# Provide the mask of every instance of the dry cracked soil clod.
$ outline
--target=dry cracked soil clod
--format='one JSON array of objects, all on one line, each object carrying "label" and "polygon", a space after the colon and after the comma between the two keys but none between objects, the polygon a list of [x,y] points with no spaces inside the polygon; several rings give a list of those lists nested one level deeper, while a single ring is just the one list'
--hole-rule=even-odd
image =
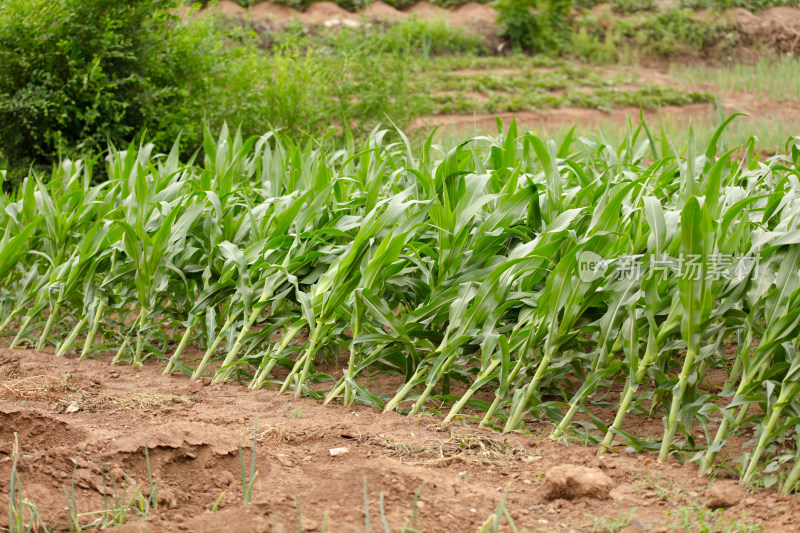
[{"label": "dry cracked soil clod", "polygon": [[583,497],[588,497],[598,499],[608,499],[614,484],[613,480],[600,470],[596,468],[568,464],[555,466],[547,471],[544,477],[542,488],[544,497],[549,500],[560,499],[570,500]]}]

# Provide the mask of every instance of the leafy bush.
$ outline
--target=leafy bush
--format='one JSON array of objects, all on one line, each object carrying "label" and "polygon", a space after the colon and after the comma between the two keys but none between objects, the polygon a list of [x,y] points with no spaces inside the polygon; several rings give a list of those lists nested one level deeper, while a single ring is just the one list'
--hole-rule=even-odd
[{"label": "leafy bush", "polygon": [[589,10],[598,5],[605,3],[605,0],[573,0],[573,7],[580,10]]},{"label": "leafy bush", "polygon": [[[382,41],[383,36],[364,28],[353,29],[347,28],[316,38],[307,36],[299,25],[282,37],[277,50],[272,51],[273,58],[290,59],[286,66],[295,69],[296,76],[302,76],[309,71],[316,72],[316,81],[312,83],[299,80],[288,80],[276,83],[267,92],[275,93],[294,90],[307,90],[321,111],[316,127],[303,127],[303,131],[318,132],[346,120],[356,134],[363,133],[388,117],[401,125],[411,116],[414,107],[408,98],[407,77],[409,62],[405,48],[393,49]],[[287,123],[280,107],[267,106],[263,111],[266,116],[272,116],[270,124],[282,127]],[[289,130],[296,132],[301,124],[297,123]]]},{"label": "leafy bush", "polygon": [[602,38],[597,35],[590,33],[586,25],[581,25],[573,38],[573,50],[581,60],[589,63],[604,64],[612,63],[618,60],[617,41],[617,34],[613,31],[609,31],[604,34]]},{"label": "leafy bush", "polygon": [[598,15],[587,15],[578,22],[579,29],[573,40],[573,50],[584,60],[594,62],[608,62],[612,57],[623,58],[640,55],[659,56],[668,56],[678,54],[696,55],[704,53],[710,48],[730,41],[725,40],[728,33],[724,21],[705,21],[694,18],[692,11],[685,9],[662,11],[646,17],[621,18],[609,13]]},{"label": "leafy bush", "polygon": [[618,26],[621,36],[630,39],[638,46],[652,54],[659,55],[666,55],[685,50],[701,50],[715,43],[720,38],[720,28],[718,24],[705,22],[694,19],[690,10],[683,9],[659,13],[656,17],[646,19],[642,21],[631,21],[621,20]]},{"label": "leafy bush", "polygon": [[0,3],[0,140],[5,156],[12,167],[50,161],[59,151],[92,150],[109,139],[116,141],[132,137],[139,129],[152,122],[159,109],[170,107],[181,95],[176,88],[180,79],[189,74],[187,66],[171,53],[163,37],[178,26],[168,10],[175,3],[165,0],[16,0]]},{"label": "leafy bush", "polygon": [[499,13],[498,22],[501,27],[501,36],[506,38],[514,48],[534,52],[557,52],[563,50],[569,43],[571,30],[568,23],[568,17],[573,0],[499,0],[496,6]]}]

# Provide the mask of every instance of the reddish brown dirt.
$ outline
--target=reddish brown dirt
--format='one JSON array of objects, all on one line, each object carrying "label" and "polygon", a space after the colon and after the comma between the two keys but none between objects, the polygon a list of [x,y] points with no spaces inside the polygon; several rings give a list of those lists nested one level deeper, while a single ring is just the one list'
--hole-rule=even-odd
[{"label": "reddish brown dirt", "polygon": [[[146,518],[128,514],[128,522],[113,531],[206,532],[297,531],[298,502],[304,531],[320,531],[324,514],[328,515],[328,531],[364,531],[363,491],[366,483],[372,527],[381,530],[380,501],[382,494],[386,519],[392,531],[411,523],[414,493],[423,486],[418,507],[418,530],[429,532],[476,532],[508,491],[508,508],[520,531],[561,532],[607,531],[603,528],[593,529],[596,520],[630,515],[655,531],[665,531],[682,509],[700,509],[711,481],[696,476],[696,466],[674,462],[659,465],[654,454],[618,453],[595,458],[595,448],[548,440],[549,425],[530,423],[529,434],[504,435],[460,424],[441,430],[434,415],[409,418],[393,413],[383,415],[373,408],[328,405],[267,390],[251,391],[236,384],[211,385],[175,375],[163,376],[161,363],[150,361],[139,371],[97,360],[78,361],[29,350],[0,349],[0,358],[0,479],[9,480],[14,432],[19,444],[19,475],[25,498],[36,504],[43,519],[57,530],[66,528],[66,495],[75,479],[75,500],[80,513],[104,509],[102,492],[110,492],[110,476],[104,488],[102,472],[110,472],[120,487],[136,483],[149,495],[146,445],[153,478],[158,484],[158,507]],[[597,468],[613,481],[609,500],[586,496],[570,500],[545,500],[541,482],[544,473],[564,463]],[[742,513],[771,532],[795,531],[800,519],[800,502],[796,497],[782,498],[771,490],[751,494],[719,516],[740,520]],[[257,421],[256,477],[250,505],[242,505],[241,471],[238,447],[241,441],[248,473],[251,454],[252,428]],[[661,422],[631,416],[631,427],[659,433]],[[8,484],[0,484],[0,508],[8,508]],[[329,449],[347,447],[347,453],[333,458]],[[223,493],[217,512],[208,512]],[[679,525],[669,531],[687,531]]]},{"label": "reddish brown dirt", "polygon": [[[640,108],[630,107],[617,108],[607,112],[596,109],[574,108],[565,107],[550,110],[510,112],[482,115],[438,115],[420,118],[414,122],[413,128],[429,128],[436,125],[442,126],[453,132],[486,131],[495,127],[495,117],[500,117],[505,124],[515,117],[520,126],[542,132],[552,132],[578,124],[583,126],[592,127],[604,124],[625,124],[630,119],[638,120]],[[680,118],[691,119],[709,119],[711,109],[708,104],[694,104],[685,106],[666,106],[661,108],[661,114]],[[657,119],[658,111],[647,110],[644,117],[649,120]]]},{"label": "reddish brown dirt", "polygon": [[240,17],[244,16],[248,12],[238,4],[230,0],[222,0],[217,4],[216,8],[218,12],[224,15]]},{"label": "reddish brown dirt", "polygon": [[260,2],[250,7],[249,12],[250,16],[255,20],[260,21],[266,21],[274,23],[280,26],[285,25],[292,17],[297,15],[296,11],[288,7],[270,2]]},{"label": "reddish brown dirt", "polygon": [[472,2],[468,2],[454,10],[448,18],[449,23],[458,26],[466,27],[485,37],[496,36],[499,29],[497,24],[498,12],[492,7],[488,5]]},{"label": "reddish brown dirt", "polygon": [[766,42],[772,47],[782,52],[795,54],[800,51],[800,8],[788,7],[772,7],[757,15],[743,8],[730,9],[729,15],[735,28]]},{"label": "reddish brown dirt", "polygon": [[379,0],[371,3],[361,12],[367,19],[378,21],[393,22],[407,19],[409,15]]},{"label": "reddish brown dirt", "polygon": [[326,24],[330,25],[339,22],[347,21],[353,24],[357,24],[361,21],[359,15],[349,12],[332,2],[325,1],[312,3],[299,17],[300,21],[307,24]]},{"label": "reddish brown dirt", "polygon": [[409,8],[406,12],[416,16],[422,20],[449,20],[451,15],[449,10],[436,6],[426,1],[422,1]]}]

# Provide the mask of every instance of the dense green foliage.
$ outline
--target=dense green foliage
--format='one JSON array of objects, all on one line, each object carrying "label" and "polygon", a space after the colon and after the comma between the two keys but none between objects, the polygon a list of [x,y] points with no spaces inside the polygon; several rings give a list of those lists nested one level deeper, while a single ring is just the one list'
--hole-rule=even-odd
[{"label": "dense green foliage", "polygon": [[104,0],[21,0],[0,3],[0,125],[2,149],[12,165],[49,161],[58,150],[95,149],[108,138],[115,140],[128,139],[144,126],[156,122],[160,109],[170,107],[180,100],[178,80],[190,75],[193,65],[185,63],[180,50],[171,50],[167,38],[173,23],[161,0],[128,1]]},{"label": "dense green foliage", "polygon": [[277,127],[296,137],[309,133],[320,134],[346,118],[358,132],[368,128],[388,115],[401,123],[408,114],[408,103],[401,98],[408,68],[402,54],[439,51],[465,46],[476,51],[477,38],[459,37],[435,24],[404,24],[381,34],[380,55],[368,35],[336,37],[336,46],[313,47],[297,28],[284,34],[266,52],[263,39],[246,27],[225,24],[213,16],[195,16],[183,22],[171,14],[169,1],[115,2],[108,0],[22,0],[0,4],[0,164],[10,169],[5,182],[15,184],[31,165],[38,168],[50,166],[62,154],[95,153],[109,142],[120,146],[144,129],[158,133],[152,138],[158,148],[166,151],[180,132],[186,155],[200,147],[204,120],[217,128],[226,120],[240,125],[248,133]]},{"label": "dense green foliage", "polygon": [[513,47],[530,52],[555,52],[563,50],[568,42],[571,31],[568,19],[572,5],[572,0],[499,0],[495,5],[498,11],[498,22],[501,28],[500,34],[507,39]]},{"label": "dense green foliage", "polygon": [[[789,154],[762,161],[750,142],[741,150],[726,150],[719,132],[699,151],[691,136],[684,157],[641,125],[616,149],[604,139],[567,137],[560,145],[517,130],[513,123],[508,131],[468,141],[450,150],[428,143],[415,150],[402,134],[375,129],[361,146],[348,137],[343,150],[317,138],[299,146],[278,131],[247,139],[224,130],[217,140],[206,134],[202,161],[181,163],[177,146],[167,155],[156,155],[148,143],[111,151],[106,160],[108,180],[93,186],[92,168],[81,161],[63,161],[49,178],[32,174],[14,195],[4,195],[0,207],[0,334],[10,335],[12,345],[55,346],[58,356],[75,349],[84,357],[114,351],[113,362],[137,365],[152,357],[196,378],[243,379],[255,388],[270,385],[328,401],[337,399],[416,413],[432,403],[451,406],[445,423],[466,412],[482,412],[483,423],[518,430],[532,417],[556,422],[555,437],[572,431],[605,449],[622,444],[661,451],[662,461],[673,451],[694,452],[706,471],[714,465],[716,452],[733,431],[754,425],[759,433],[740,475],[749,483],[765,460],[790,466],[780,447],[798,437],[794,428],[800,416],[800,222],[798,218],[800,146],[790,144]],[[622,423],[630,410],[664,416],[665,432],[660,442],[627,433]],[[390,397],[367,389],[358,378],[377,372],[398,373],[406,383]],[[318,363],[339,358],[342,348],[349,354],[341,377],[320,373]],[[724,387],[708,387],[706,377],[717,367],[728,374]],[[201,360],[186,361],[185,347],[191,343],[207,349]],[[795,461],[783,489],[794,490],[800,471]],[[596,416],[610,404],[619,411],[612,424]],[[707,435],[707,450],[695,439],[698,429]],[[621,393],[612,393],[614,381],[624,385]]]},{"label": "dense green foliage", "polygon": [[455,28],[442,20],[429,21],[413,18],[388,27],[382,32],[375,32],[370,29],[362,30],[364,39],[372,43],[378,51],[393,52],[405,52],[416,55],[421,54],[425,57],[430,55],[449,54],[469,54],[484,55],[489,51],[483,38],[475,34],[459,28]]},{"label": "dense green foliage", "polygon": [[703,56],[712,47],[731,47],[737,44],[738,34],[730,30],[723,21],[701,21],[696,18],[690,9],[671,9],[642,16],[622,18],[610,11],[587,15],[579,19],[576,24],[577,29],[572,38],[573,46],[571,50],[584,60],[599,63],[611,63],[627,57],[634,58],[641,56],[669,57],[683,54]]}]

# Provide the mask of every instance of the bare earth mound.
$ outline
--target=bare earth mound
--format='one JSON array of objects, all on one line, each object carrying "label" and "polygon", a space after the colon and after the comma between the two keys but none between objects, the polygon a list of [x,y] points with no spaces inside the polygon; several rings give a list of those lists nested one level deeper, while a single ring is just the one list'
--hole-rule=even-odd
[{"label": "bare earth mound", "polygon": [[[391,531],[412,524],[415,492],[419,491],[417,530],[425,531],[475,532],[486,521],[508,490],[508,509],[519,530],[554,532],[589,531],[601,517],[610,522],[624,515],[656,532],[684,509],[700,512],[706,503],[719,505],[720,497],[707,478],[697,478],[695,465],[657,464],[653,454],[624,452],[595,458],[595,448],[547,440],[549,425],[530,423],[530,434],[505,435],[460,424],[441,430],[432,415],[410,418],[361,406],[346,408],[264,390],[252,391],[235,384],[211,385],[176,375],[163,376],[161,364],[148,361],[140,372],[95,360],[80,361],[32,351],[0,349],[0,479],[9,480],[15,432],[19,446],[19,477],[25,497],[38,507],[42,519],[57,531],[68,531],[65,490],[74,497],[79,514],[103,510],[105,496],[141,494],[146,498],[157,482],[157,507],[146,517],[132,509],[123,514],[127,523],[112,530],[122,532],[216,532],[297,531],[298,503],[304,531],[320,531],[324,512],[329,515],[327,531],[364,531],[363,491],[366,483],[372,524],[380,523],[380,498]],[[771,533],[794,531],[800,517],[800,502],[796,497],[780,498],[772,489],[724,501],[729,507],[713,520],[757,520]],[[256,476],[250,505],[242,505],[240,442],[247,477],[250,471],[253,431],[256,422]],[[0,484],[0,508],[8,509],[8,482]],[[0,514],[0,528],[7,526],[6,513]],[[335,456],[329,451],[338,447],[348,450]],[[84,525],[100,515],[84,515]]]},{"label": "bare earth mound", "polygon": [[260,2],[250,7],[249,11],[250,15],[254,20],[267,21],[279,24],[284,24],[289,21],[292,17],[297,15],[296,11],[288,7],[270,2]]},{"label": "bare earth mound", "polygon": [[490,33],[496,35],[498,28],[496,21],[499,13],[492,7],[485,4],[480,4],[473,2],[468,2],[453,11],[449,19],[451,24],[463,26],[470,28],[483,35]]},{"label": "bare earth mound", "polygon": [[773,7],[763,11],[760,15],[756,15],[745,9],[737,8],[730,10],[730,15],[736,28],[741,31],[767,43],[771,47],[781,52],[793,54],[800,52],[800,8],[786,7]]},{"label": "bare earth mound", "polygon": [[443,8],[434,5],[426,1],[421,1],[406,11],[409,13],[415,15],[422,20],[450,20],[451,12]]},{"label": "bare earth mound", "polygon": [[406,19],[410,16],[409,15],[379,0],[371,3],[360,13],[370,19],[385,22],[393,22]]},{"label": "bare earth mound", "polygon": [[310,24],[322,24],[328,26],[332,26],[344,24],[352,26],[360,24],[360,17],[345,10],[333,2],[325,1],[312,3],[305,12],[298,17],[303,23]]},{"label": "bare earth mound", "polygon": [[246,15],[246,10],[238,4],[230,0],[221,0],[217,5],[216,10],[220,13],[224,15],[231,16],[242,17]]}]

